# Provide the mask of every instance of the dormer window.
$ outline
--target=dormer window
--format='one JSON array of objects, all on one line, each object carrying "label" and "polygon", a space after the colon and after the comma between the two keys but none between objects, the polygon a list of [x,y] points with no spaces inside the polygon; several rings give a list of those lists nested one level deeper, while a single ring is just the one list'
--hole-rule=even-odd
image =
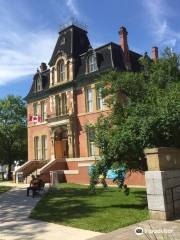
[{"label": "dormer window", "polygon": [[64,60],[60,60],[57,66],[58,74],[58,82],[61,82],[65,80],[65,67]]},{"label": "dormer window", "polygon": [[94,54],[90,56],[89,55],[88,62],[88,72],[90,73],[96,71],[97,71],[97,62],[96,55]]},{"label": "dormer window", "polygon": [[35,85],[35,91],[37,92],[42,90],[42,82],[40,77],[39,76],[36,80]]},{"label": "dormer window", "polygon": [[64,45],[65,43],[65,37],[63,36],[60,41],[60,45]]}]

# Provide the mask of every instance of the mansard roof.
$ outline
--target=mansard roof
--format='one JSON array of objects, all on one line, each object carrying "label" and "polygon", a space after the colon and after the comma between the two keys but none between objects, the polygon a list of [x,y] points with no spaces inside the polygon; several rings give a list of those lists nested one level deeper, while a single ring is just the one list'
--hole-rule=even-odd
[{"label": "mansard roof", "polygon": [[[50,83],[50,69],[43,72],[39,72],[34,75],[33,82],[30,90],[28,94],[25,98],[28,102],[47,97],[48,95],[57,93],[73,87],[74,86],[79,86],[82,84],[95,81],[99,79],[99,75],[108,71],[112,70],[125,71],[126,69],[124,59],[124,54],[121,46],[115,43],[111,42],[109,43],[94,49],[91,46],[89,40],[87,36],[87,31],[76,26],[72,25],[60,31],[59,37],[52,55],[49,65],[53,66],[57,58],[62,52],[65,53],[68,58],[71,57],[75,60],[75,70],[74,77],[73,81],[66,82],[60,85],[49,87]],[[131,66],[132,71],[140,71],[140,65],[138,59],[142,56],[134,51],[129,51],[129,55]],[[93,54],[97,55],[96,56],[98,70],[89,74],[87,70],[88,57]],[[38,92],[35,92],[35,88],[36,80],[40,76],[42,80],[42,90]],[[61,45],[62,37],[65,37],[65,42]]]},{"label": "mansard roof", "polygon": [[[34,76],[33,79],[32,85],[29,92],[25,98],[23,98],[27,101],[29,101],[31,99],[36,98],[37,95],[40,98],[44,97],[45,93],[49,88],[49,83],[50,83],[49,79],[50,75],[49,73],[49,69],[47,70],[42,72],[38,71],[37,72]],[[37,92],[35,90],[35,85],[38,78],[41,78],[42,82],[42,90]]]},{"label": "mansard roof", "polygon": [[[74,58],[78,57],[78,55],[88,50],[89,47],[91,47],[90,42],[87,36],[87,31],[78,27],[74,25],[72,25],[68,27],[59,32],[59,36],[55,47],[51,58],[49,62],[49,65],[52,66],[55,62],[59,54],[64,53],[69,58]],[[65,42],[63,44],[61,43],[63,39],[63,37]]]}]

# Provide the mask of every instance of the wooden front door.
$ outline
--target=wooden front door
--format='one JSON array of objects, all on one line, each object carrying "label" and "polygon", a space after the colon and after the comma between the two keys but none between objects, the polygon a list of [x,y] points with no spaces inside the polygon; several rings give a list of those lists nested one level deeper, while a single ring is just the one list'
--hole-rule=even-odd
[{"label": "wooden front door", "polygon": [[54,145],[55,149],[55,158],[57,159],[61,159],[65,157],[68,157],[68,141],[67,139],[64,139],[60,140],[55,140],[55,147]]},{"label": "wooden front door", "polygon": [[55,143],[54,147],[55,149],[55,157],[56,159],[60,159],[63,158],[63,150],[62,141],[60,140],[56,140]]}]

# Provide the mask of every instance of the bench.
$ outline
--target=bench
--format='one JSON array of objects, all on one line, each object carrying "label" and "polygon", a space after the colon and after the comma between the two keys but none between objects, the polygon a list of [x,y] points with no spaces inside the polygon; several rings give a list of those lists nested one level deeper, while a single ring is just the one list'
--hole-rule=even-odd
[{"label": "bench", "polygon": [[45,183],[42,183],[40,187],[34,190],[32,196],[33,197],[36,195],[42,195],[45,191]]}]

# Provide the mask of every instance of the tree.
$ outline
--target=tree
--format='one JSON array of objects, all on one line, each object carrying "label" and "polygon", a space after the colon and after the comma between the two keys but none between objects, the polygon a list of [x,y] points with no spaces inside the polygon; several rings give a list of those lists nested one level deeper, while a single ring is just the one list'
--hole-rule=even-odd
[{"label": "tree", "polygon": [[108,117],[101,116],[98,120],[95,126],[96,144],[100,148],[101,160],[96,167],[99,173],[105,172],[116,162],[125,164],[129,170],[146,170],[146,164],[144,152],[144,148],[159,147],[180,147],[180,71],[179,56],[168,49],[166,49],[158,61],[153,62],[149,57],[140,58],[140,62],[142,67],[142,71],[137,73],[131,72],[120,72],[114,71],[102,76],[100,83],[102,94],[106,98],[106,103],[112,111]]},{"label": "tree", "polygon": [[12,95],[10,95],[5,98],[0,100],[0,153],[1,151],[0,158],[0,162],[3,164],[7,164],[8,166],[8,179],[12,178],[11,177],[11,167],[14,163],[16,161],[20,162],[24,162],[27,158],[27,140],[26,117],[26,109],[25,104],[21,97],[16,97]]}]

